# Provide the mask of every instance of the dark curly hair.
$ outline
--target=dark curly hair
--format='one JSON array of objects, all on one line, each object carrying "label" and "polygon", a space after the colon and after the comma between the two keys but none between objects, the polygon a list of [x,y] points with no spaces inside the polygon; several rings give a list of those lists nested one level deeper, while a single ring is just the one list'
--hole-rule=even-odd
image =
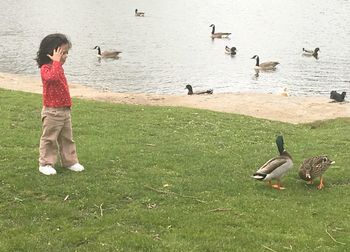
[{"label": "dark curly hair", "polygon": [[51,62],[51,59],[46,55],[48,54],[52,55],[53,54],[53,50],[59,47],[64,44],[68,44],[70,49],[72,45],[68,38],[64,34],[56,33],[48,35],[41,41],[39,49],[37,53],[36,61],[38,65],[39,68],[43,65]]}]

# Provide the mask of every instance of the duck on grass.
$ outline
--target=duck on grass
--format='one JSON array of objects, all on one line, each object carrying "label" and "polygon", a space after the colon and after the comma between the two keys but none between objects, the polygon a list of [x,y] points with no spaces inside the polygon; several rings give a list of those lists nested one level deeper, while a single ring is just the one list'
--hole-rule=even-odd
[{"label": "duck on grass", "polygon": [[317,187],[319,190],[324,188],[323,177],[324,172],[330,167],[330,165],[335,163],[335,161],[330,160],[327,155],[319,155],[321,156],[317,156],[309,158],[304,160],[299,169],[299,175],[301,179],[306,180],[309,184],[313,184],[313,180],[318,177],[320,178],[320,182],[318,186]]},{"label": "duck on grass", "polygon": [[[269,185],[273,188],[280,190],[285,189],[281,184],[281,179],[293,166],[293,161],[291,156],[284,148],[284,140],[282,135],[278,135],[276,139],[276,144],[278,148],[280,155],[269,160],[264,164],[253,174],[252,178],[262,181],[268,181]],[[271,180],[277,180],[277,184],[272,184]]]}]

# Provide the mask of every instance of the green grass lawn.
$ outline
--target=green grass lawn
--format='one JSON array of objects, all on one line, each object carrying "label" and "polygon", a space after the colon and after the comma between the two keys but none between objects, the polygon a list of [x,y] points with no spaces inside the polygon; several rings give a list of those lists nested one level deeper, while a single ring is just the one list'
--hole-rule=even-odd
[{"label": "green grass lawn", "polygon": [[[73,129],[80,161],[87,169],[81,173],[75,173],[56,166],[58,172],[57,176],[45,176],[38,172],[38,147],[41,130],[40,114],[41,95],[0,90],[0,251],[217,251],[350,251],[350,200],[349,156],[350,150],[350,119],[340,119],[300,125],[295,125],[238,115],[185,108],[121,105],[75,99],[73,111]],[[249,177],[268,159],[278,154],[274,136],[279,133],[284,134],[285,148],[294,157],[294,167],[282,180],[286,190],[280,191],[269,188],[266,183],[253,180]],[[325,174],[325,188],[320,191],[302,181],[298,178],[297,171],[303,159],[317,154],[327,154],[336,162]]]}]

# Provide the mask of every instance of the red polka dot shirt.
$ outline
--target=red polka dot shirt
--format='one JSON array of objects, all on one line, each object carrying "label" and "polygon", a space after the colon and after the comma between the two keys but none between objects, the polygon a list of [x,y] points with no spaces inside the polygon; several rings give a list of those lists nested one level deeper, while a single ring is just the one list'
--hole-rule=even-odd
[{"label": "red polka dot shirt", "polygon": [[41,66],[41,75],[43,86],[43,105],[47,107],[72,107],[72,102],[70,94],[69,89],[62,65],[59,61],[54,61],[49,64],[45,64]]}]

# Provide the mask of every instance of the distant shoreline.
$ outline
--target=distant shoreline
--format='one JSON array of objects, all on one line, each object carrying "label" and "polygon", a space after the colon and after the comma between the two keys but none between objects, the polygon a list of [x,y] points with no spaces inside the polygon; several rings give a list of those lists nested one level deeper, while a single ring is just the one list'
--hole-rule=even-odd
[{"label": "distant shoreline", "polygon": [[[170,106],[187,107],[239,114],[271,120],[296,124],[313,122],[319,120],[333,119],[343,117],[350,117],[350,103],[330,103],[330,99],[323,97],[287,97],[275,94],[247,93],[219,93],[211,95],[205,95],[189,96],[185,94],[181,95],[167,95],[135,93],[122,93],[106,92],[78,84],[69,84],[72,97],[116,103],[161,106]],[[42,89],[40,77],[16,74],[0,73],[0,88],[42,94]]]}]

